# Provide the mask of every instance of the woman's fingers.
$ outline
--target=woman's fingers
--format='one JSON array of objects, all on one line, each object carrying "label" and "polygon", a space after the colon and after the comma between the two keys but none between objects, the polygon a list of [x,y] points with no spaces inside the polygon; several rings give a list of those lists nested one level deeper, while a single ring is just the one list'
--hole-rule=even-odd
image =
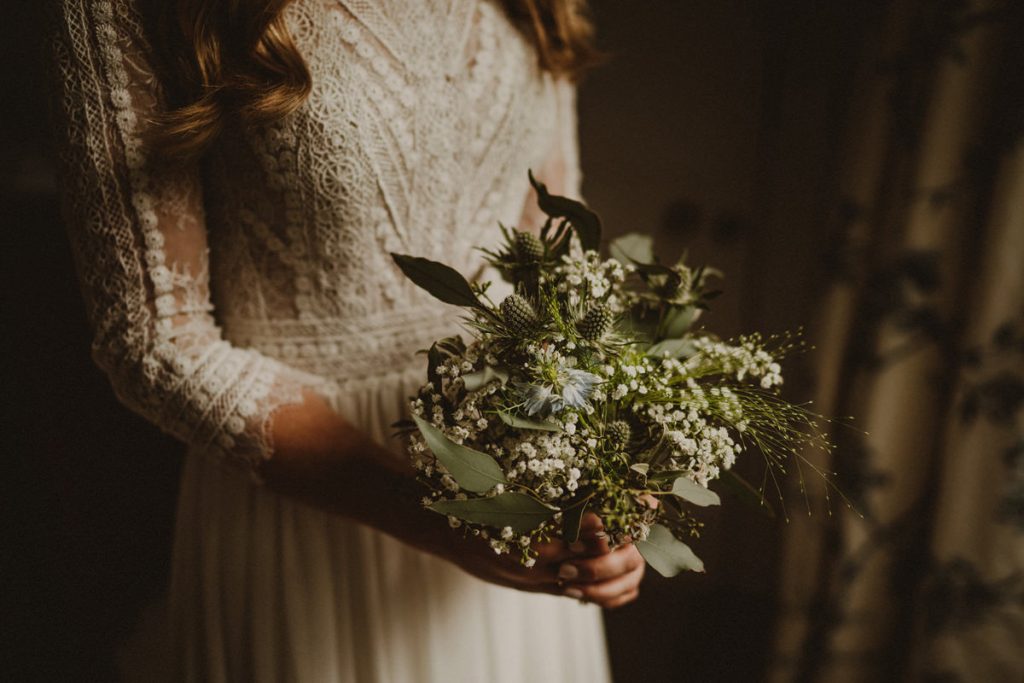
[{"label": "woman's fingers", "polygon": [[596,534],[604,531],[604,526],[602,521],[599,516],[592,512],[586,512],[582,518],[580,526],[580,538],[586,539],[591,538]]},{"label": "woman's fingers", "polygon": [[577,554],[591,556],[606,554],[610,552],[610,548],[602,520],[594,512],[588,512],[582,518],[579,536],[579,540],[569,545],[569,549]]},{"label": "woman's fingers", "polygon": [[536,561],[538,566],[546,564],[559,563],[566,559],[575,555],[568,544],[559,539],[555,539],[549,542],[534,544],[533,548],[537,553]]},{"label": "woman's fingers", "polygon": [[575,584],[564,591],[567,596],[576,598],[599,604],[606,607],[624,603],[626,597],[637,592],[645,570],[645,565],[642,563],[626,573],[606,581],[588,584]]},{"label": "woman's fingers", "polygon": [[637,599],[639,595],[639,590],[637,589],[622,595],[600,606],[606,609],[614,609],[625,605]]},{"label": "woman's fingers", "polygon": [[617,548],[614,552],[595,557],[580,559],[572,559],[562,563],[558,573],[559,578],[568,581],[584,583],[588,583],[605,581],[627,573],[644,563],[643,559],[633,544]]}]

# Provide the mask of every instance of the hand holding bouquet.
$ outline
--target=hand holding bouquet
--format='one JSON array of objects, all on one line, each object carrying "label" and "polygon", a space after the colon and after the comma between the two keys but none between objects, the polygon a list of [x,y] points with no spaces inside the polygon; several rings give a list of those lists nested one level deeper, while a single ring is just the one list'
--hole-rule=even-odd
[{"label": "hand holding bouquet", "polygon": [[614,545],[633,541],[653,569],[668,577],[682,570],[703,571],[703,563],[683,541],[700,531],[692,509],[721,502],[708,484],[724,475],[762,501],[759,491],[730,474],[736,459],[750,449],[760,450],[772,477],[784,471],[785,461],[811,439],[829,447],[814,428],[814,416],[777,395],[782,380],[778,358],[791,347],[786,341],[767,344],[756,334],[728,343],[692,326],[715,293],[707,289],[708,270],[656,263],[648,239],[630,235],[611,244],[612,259],[598,255],[601,227],[598,216],[578,202],[551,194],[530,176],[547,219],[539,236],[503,227],[503,247],[484,253],[515,291],[497,302],[489,298],[490,282],[471,284],[448,266],[418,257],[394,254],[395,261],[409,278],[444,302],[465,308],[469,342],[455,336],[436,341],[428,351],[427,381],[410,401],[412,420],[397,425],[409,435],[411,459],[430,491],[422,504],[486,540],[497,553],[517,553],[528,567],[535,562],[532,545],[558,536],[576,542],[584,512],[595,511]]}]

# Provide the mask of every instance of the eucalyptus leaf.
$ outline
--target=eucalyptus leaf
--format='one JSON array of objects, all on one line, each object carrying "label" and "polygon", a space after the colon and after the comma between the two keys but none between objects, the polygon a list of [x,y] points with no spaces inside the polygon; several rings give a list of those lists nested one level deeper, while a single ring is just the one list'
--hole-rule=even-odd
[{"label": "eucalyptus leaf", "polygon": [[650,263],[654,261],[654,245],[652,236],[638,233],[628,233],[617,238],[609,243],[609,254],[624,265],[634,263]]},{"label": "eucalyptus leaf", "polygon": [[429,509],[442,514],[450,515],[467,522],[484,525],[500,529],[509,526],[515,532],[521,534],[529,532],[555,515],[558,510],[526,494],[515,492],[506,492],[493,497],[462,500],[440,500],[431,505]]},{"label": "eucalyptus leaf", "polygon": [[655,482],[662,481],[666,481],[670,479],[674,479],[686,473],[686,470],[663,470],[649,474],[649,479]]},{"label": "eucalyptus leaf", "polygon": [[505,369],[493,367],[488,365],[481,370],[475,372],[462,375],[465,387],[467,391],[476,391],[482,388],[492,381],[498,379],[503,385],[509,380],[509,374]]},{"label": "eucalyptus leaf", "polygon": [[448,266],[425,258],[392,253],[393,260],[407,277],[436,298],[446,303],[459,306],[484,308],[461,273]]},{"label": "eucalyptus leaf", "polygon": [[480,493],[488,491],[498,484],[505,484],[507,480],[499,464],[489,455],[455,443],[434,426],[416,415],[412,417],[430,449],[460,486],[469,492]]},{"label": "eucalyptus leaf", "polygon": [[719,496],[714,492],[693,481],[687,477],[683,476],[676,479],[673,483],[672,494],[695,505],[703,507],[714,505],[720,505],[721,502]]},{"label": "eucalyptus leaf", "polygon": [[601,223],[597,214],[592,211],[580,202],[569,198],[550,194],[544,184],[536,180],[531,171],[529,175],[529,179],[537,194],[539,207],[547,216],[567,218],[575,230],[584,249],[596,251],[599,247],[601,235]]},{"label": "eucalyptus leaf", "polygon": [[642,463],[635,463],[630,465],[630,469],[643,475],[648,475],[650,467],[649,463],[644,462]]},{"label": "eucalyptus leaf", "polygon": [[665,318],[663,325],[664,337],[671,339],[681,337],[693,324],[699,317],[702,310],[696,306],[688,305],[690,306],[675,307],[669,311]]},{"label": "eucalyptus leaf", "polygon": [[696,347],[691,339],[666,339],[652,345],[646,352],[648,356],[659,358],[683,358],[691,356],[696,352]]},{"label": "eucalyptus leaf", "polygon": [[672,577],[684,570],[700,572],[705,572],[703,563],[686,544],[676,539],[670,530],[662,525],[653,525],[646,541],[636,541],[636,547],[650,566],[663,576]]},{"label": "eucalyptus leaf", "polygon": [[551,431],[555,432],[562,431],[562,427],[556,424],[543,420],[538,420],[516,416],[504,411],[498,411],[498,415],[503,422],[511,427],[519,429],[526,429],[542,431]]}]

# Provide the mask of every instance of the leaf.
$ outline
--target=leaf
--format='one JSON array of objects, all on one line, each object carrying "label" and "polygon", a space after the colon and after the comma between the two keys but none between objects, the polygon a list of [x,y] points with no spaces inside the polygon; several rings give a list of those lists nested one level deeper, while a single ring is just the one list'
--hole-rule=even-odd
[{"label": "leaf", "polygon": [[691,339],[665,339],[651,346],[646,353],[649,356],[657,358],[679,358],[692,356],[696,352],[696,348]]},{"label": "leaf", "polygon": [[649,463],[635,463],[631,465],[629,469],[639,473],[646,476],[649,473],[650,465]]},{"label": "leaf", "polygon": [[636,541],[636,547],[650,566],[663,576],[672,577],[684,570],[704,572],[704,567],[703,563],[686,544],[676,539],[668,528],[662,525],[653,525],[646,541]]},{"label": "leaf", "polygon": [[565,197],[550,194],[544,184],[536,180],[530,170],[529,179],[538,196],[538,207],[550,217],[563,217],[569,220],[579,237],[582,247],[586,250],[598,250],[601,236],[601,223],[599,217],[582,203]]},{"label": "leaf", "polygon": [[504,411],[498,411],[498,415],[503,422],[511,427],[519,429],[527,429],[543,431],[551,431],[555,432],[562,431],[562,427],[556,424],[546,421],[527,418],[516,416]]},{"label": "leaf", "polygon": [[437,348],[450,356],[460,356],[465,352],[466,346],[460,335],[441,338],[436,343]]},{"label": "leaf", "polygon": [[676,338],[680,337],[688,330],[701,314],[701,310],[697,306],[674,307],[665,317],[664,324],[664,337],[669,338]]},{"label": "leaf", "polygon": [[506,526],[511,527],[514,532],[521,534],[529,532],[552,517],[558,510],[526,494],[515,492],[506,492],[493,497],[462,500],[440,500],[431,505],[429,509],[442,514],[450,515],[467,522],[484,525],[500,529]]},{"label": "leaf", "polygon": [[434,426],[417,416],[412,416],[430,449],[461,487],[469,492],[480,493],[488,491],[496,485],[508,482],[499,464],[489,455],[455,443]]},{"label": "leaf", "polygon": [[462,275],[449,266],[423,258],[400,254],[392,253],[392,258],[405,275],[417,285],[441,301],[453,305],[484,308]]},{"label": "leaf", "polygon": [[652,236],[636,233],[628,233],[617,238],[609,244],[610,255],[625,265],[631,263],[650,263],[654,261],[654,245]]},{"label": "leaf", "polygon": [[686,470],[662,470],[649,474],[649,480],[653,482],[666,481],[670,479],[674,479],[686,473]]},{"label": "leaf", "polygon": [[774,507],[758,489],[741,476],[732,470],[725,470],[719,480],[726,487],[742,501],[748,505],[757,509],[770,518],[775,520],[776,514]]},{"label": "leaf", "polygon": [[717,494],[684,476],[676,479],[673,483],[672,494],[695,505],[703,507],[714,505],[720,505],[721,501]]},{"label": "leaf", "polygon": [[509,378],[509,374],[505,369],[493,367],[488,365],[481,370],[463,375],[462,376],[466,390],[471,392],[479,390],[495,379],[500,380],[501,384],[505,384]]}]

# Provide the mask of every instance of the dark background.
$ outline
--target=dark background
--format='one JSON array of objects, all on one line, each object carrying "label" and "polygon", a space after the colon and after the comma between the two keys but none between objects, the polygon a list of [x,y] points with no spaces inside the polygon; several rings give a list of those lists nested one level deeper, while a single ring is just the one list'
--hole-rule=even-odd
[{"label": "dark background", "polygon": [[[583,83],[578,104],[585,194],[613,231],[652,230],[665,251],[688,249],[694,262],[711,262],[726,272],[725,293],[710,320],[725,335],[753,328],[774,331],[797,327],[810,317],[815,295],[803,285],[822,264],[811,255],[824,250],[825,230],[817,236],[805,226],[822,219],[850,68],[849,55],[858,38],[859,16],[843,2],[744,0],[605,0],[594,7],[602,44],[611,59]],[[36,2],[8,2],[0,30],[0,214],[2,218],[4,379],[4,496],[0,677],[10,680],[110,680],[116,675],[118,647],[162,592],[167,576],[181,447],[120,407],[88,355],[89,335],[57,207],[55,182],[49,157],[41,33]],[[783,532],[781,525],[741,506],[729,506],[722,516],[708,517],[705,537],[696,544],[709,573],[666,580],[650,577],[639,602],[607,616],[610,650],[619,681],[761,680],[770,655],[777,559]],[[794,394],[807,387],[796,380]]]}]

